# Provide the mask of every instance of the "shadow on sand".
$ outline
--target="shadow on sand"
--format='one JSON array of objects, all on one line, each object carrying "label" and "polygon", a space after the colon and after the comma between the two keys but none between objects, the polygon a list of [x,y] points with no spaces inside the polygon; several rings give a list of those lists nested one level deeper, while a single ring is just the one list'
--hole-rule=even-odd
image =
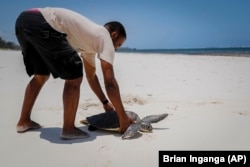
[{"label": "shadow on sand", "polygon": [[[122,140],[121,138],[121,134],[117,132],[101,130],[90,131],[88,130],[88,126],[84,126],[79,128],[89,134],[89,137],[85,139],[64,140],[63,141],[60,137],[60,134],[62,130],[62,128],[56,127],[45,127],[38,130],[35,131],[41,132],[40,133],[40,138],[49,141],[50,143],[61,144],[72,144],[89,142],[95,140],[97,137],[109,135],[113,135],[114,137],[118,137]],[[137,134],[128,140],[138,139],[144,134],[142,133],[137,133]],[[154,128],[154,130],[166,130],[169,128]]]},{"label": "shadow on sand", "polygon": [[88,133],[89,135],[89,137],[84,139],[64,140],[63,141],[60,137],[61,131],[62,133],[62,128],[56,127],[45,127],[35,131],[40,132],[40,138],[49,141],[50,143],[61,144],[72,144],[88,142],[95,140],[98,136],[112,135],[118,137],[119,137],[122,135],[117,132],[113,132],[101,130],[92,131],[88,131],[88,127],[86,126],[82,126],[84,127],[80,127],[80,129]]}]

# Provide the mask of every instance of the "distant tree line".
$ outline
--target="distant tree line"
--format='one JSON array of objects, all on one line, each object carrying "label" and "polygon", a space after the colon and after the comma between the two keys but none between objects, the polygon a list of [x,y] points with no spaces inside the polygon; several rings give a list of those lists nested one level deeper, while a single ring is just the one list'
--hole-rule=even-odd
[{"label": "distant tree line", "polygon": [[8,49],[19,50],[20,48],[21,47],[17,45],[13,42],[5,41],[4,38],[3,40],[1,36],[0,38],[0,48]]}]

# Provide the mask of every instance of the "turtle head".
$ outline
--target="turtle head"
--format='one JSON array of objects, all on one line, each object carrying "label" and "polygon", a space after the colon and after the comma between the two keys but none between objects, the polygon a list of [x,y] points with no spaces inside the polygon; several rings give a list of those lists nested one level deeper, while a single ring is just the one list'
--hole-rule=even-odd
[{"label": "turtle head", "polygon": [[142,122],[140,126],[140,131],[145,132],[151,132],[153,128],[151,124],[147,122]]}]

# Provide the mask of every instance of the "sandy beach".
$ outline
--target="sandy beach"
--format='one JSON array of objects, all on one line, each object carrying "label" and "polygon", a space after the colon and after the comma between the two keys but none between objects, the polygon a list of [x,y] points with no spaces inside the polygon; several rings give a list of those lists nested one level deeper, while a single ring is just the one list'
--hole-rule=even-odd
[{"label": "sandy beach", "polygon": [[[116,78],[119,84],[123,102],[126,110],[134,111],[141,117],[154,114],[168,113],[170,115],[164,120],[154,125],[153,133],[142,133],[129,140],[121,140],[121,134],[102,131],[89,132],[90,139],[65,141],[60,139],[59,135],[61,131],[63,118],[62,98],[63,80],[50,78],[41,92],[33,109],[32,118],[43,125],[42,129],[21,134],[16,133],[16,124],[19,118],[25,88],[30,79],[26,74],[20,51],[6,51],[0,50],[0,130],[1,134],[0,151],[1,166],[8,167],[18,166],[23,167],[42,167],[46,166],[59,167],[123,167],[127,166],[134,167],[158,167],[158,150],[250,150],[250,135],[249,131],[250,123],[250,58],[244,57],[197,55],[193,56],[132,53],[117,53],[114,65]],[[81,96],[75,124],[83,130],[88,131],[88,127],[80,124],[80,120],[88,116],[103,112],[102,106],[90,88],[85,78],[81,88]],[[100,66],[97,70],[100,81],[103,86],[103,79],[101,75]]]}]

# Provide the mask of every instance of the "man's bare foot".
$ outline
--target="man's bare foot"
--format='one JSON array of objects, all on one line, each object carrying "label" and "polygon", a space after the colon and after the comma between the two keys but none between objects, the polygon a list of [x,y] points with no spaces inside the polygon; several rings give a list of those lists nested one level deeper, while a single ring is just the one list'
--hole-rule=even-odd
[{"label": "man's bare foot", "polygon": [[22,133],[26,132],[30,130],[39,129],[43,127],[39,124],[33,121],[29,121],[31,122],[27,122],[22,124],[18,124],[16,127],[16,129],[18,133]]},{"label": "man's bare foot", "polygon": [[88,133],[85,132],[77,128],[75,128],[71,130],[63,130],[62,134],[60,135],[61,137],[61,139],[65,140],[80,139],[88,138],[89,137]]}]

